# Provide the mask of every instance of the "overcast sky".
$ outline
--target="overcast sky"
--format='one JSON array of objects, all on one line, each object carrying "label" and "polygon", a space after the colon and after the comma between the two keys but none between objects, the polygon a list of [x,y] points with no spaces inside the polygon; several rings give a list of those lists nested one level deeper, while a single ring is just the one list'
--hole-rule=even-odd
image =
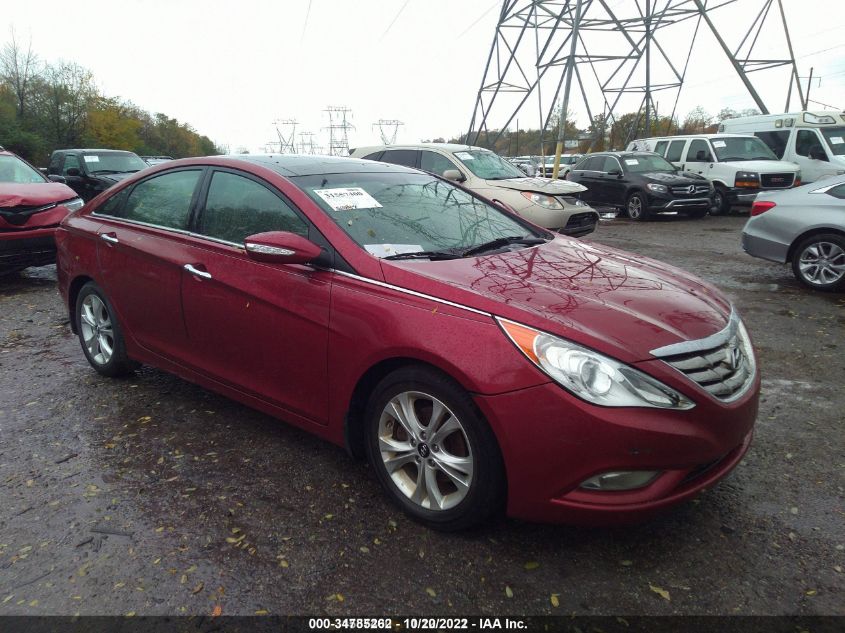
[{"label": "overcast sky", "polygon": [[[372,123],[380,119],[401,119],[398,141],[413,142],[467,131],[501,7],[501,0],[123,0],[119,2],[39,0],[35,2],[4,2],[0,20],[0,40],[6,42],[13,27],[20,42],[31,40],[33,48],[44,61],[71,60],[91,69],[105,95],[120,96],[151,112],[163,112],[189,124],[218,143],[261,152],[267,142],[276,139],[273,120],[298,119],[297,131],[316,132],[319,146],[327,143],[325,106],[348,106],[352,112],[351,147],[380,142]],[[806,76],[815,67],[811,99],[845,108],[845,23],[842,0],[783,0],[800,74]],[[709,32],[697,43],[678,110],[682,115],[699,104],[714,115],[724,106],[740,109],[755,106]],[[756,15],[765,0],[740,0],[712,15],[734,46],[741,28]],[[771,111],[782,110],[786,94],[785,72],[769,71],[755,79]],[[664,40],[675,65],[682,66],[686,54],[680,34]],[[636,12],[635,0],[616,0],[610,3],[621,14]],[[520,127],[538,127],[536,110],[521,116]],[[781,45],[768,28],[759,41],[764,45],[770,32],[773,50]],[[580,125],[587,125],[583,107],[575,106]],[[667,96],[660,106],[663,112],[671,99]]]}]

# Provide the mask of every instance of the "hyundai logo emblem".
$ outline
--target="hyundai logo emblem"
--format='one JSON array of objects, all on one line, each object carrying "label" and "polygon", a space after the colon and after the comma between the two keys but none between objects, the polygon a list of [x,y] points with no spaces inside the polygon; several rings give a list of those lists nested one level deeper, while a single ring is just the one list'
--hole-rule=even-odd
[{"label": "hyundai logo emblem", "polygon": [[725,359],[726,363],[733,372],[739,367],[742,359],[742,353],[740,349],[732,344],[726,351]]}]

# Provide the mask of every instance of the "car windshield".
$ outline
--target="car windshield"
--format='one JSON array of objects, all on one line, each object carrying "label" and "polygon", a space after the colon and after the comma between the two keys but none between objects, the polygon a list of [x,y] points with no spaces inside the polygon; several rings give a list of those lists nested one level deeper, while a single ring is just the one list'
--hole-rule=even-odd
[{"label": "car windshield", "polygon": [[717,158],[720,161],[772,160],[779,160],[772,151],[763,141],[756,137],[730,137],[726,136],[712,138],[711,142]]},{"label": "car windshield", "polygon": [[833,128],[824,128],[820,129],[827,142],[831,152],[835,155],[845,155],[845,127],[837,127]]},{"label": "car windshield", "polygon": [[87,152],[82,155],[88,172],[93,173],[104,172],[108,173],[135,172],[147,168],[149,165],[138,156],[132,153],[117,153],[107,152],[99,153]]},{"label": "car windshield", "polygon": [[356,242],[373,255],[380,257],[425,251],[463,250],[504,237],[538,235],[495,207],[444,181],[425,174],[387,172],[301,176],[290,178]]},{"label": "car windshield", "polygon": [[669,162],[663,158],[655,154],[637,154],[635,155],[625,155],[621,157],[628,171],[637,173],[654,172],[674,172],[678,170]]},{"label": "car windshield", "polygon": [[19,158],[11,155],[0,155],[0,183],[34,184],[47,182],[47,179],[38,171]]},{"label": "car windshield", "polygon": [[459,160],[477,177],[488,180],[501,180],[515,178],[523,178],[526,176],[515,167],[494,153],[486,150],[468,150],[454,152],[454,156]]}]

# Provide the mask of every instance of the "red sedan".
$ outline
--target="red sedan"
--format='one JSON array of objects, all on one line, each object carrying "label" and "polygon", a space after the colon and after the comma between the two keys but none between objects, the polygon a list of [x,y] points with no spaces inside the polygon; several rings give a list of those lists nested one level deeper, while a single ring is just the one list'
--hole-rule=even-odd
[{"label": "red sedan", "polygon": [[437,529],[465,529],[503,508],[512,516],[541,521],[604,523],[639,519],[696,494],[731,471],[747,451],[757,410],[760,379],[749,336],[733,307],[715,288],[678,269],[611,249],[552,234],[438,177],[395,165],[327,157],[248,156],[188,159],[169,162],[125,180],[68,217],[57,234],[60,287],[85,354],[94,369],[110,377],[131,372],[140,362],[156,366],[292,423],[369,458],[388,495],[413,517]]},{"label": "red sedan", "polygon": [[0,147],[0,276],[16,272],[31,266],[38,266],[53,263],[56,257],[54,234],[61,220],[71,211],[82,207],[83,202],[71,189],[61,182],[52,182],[31,165],[16,155]]}]

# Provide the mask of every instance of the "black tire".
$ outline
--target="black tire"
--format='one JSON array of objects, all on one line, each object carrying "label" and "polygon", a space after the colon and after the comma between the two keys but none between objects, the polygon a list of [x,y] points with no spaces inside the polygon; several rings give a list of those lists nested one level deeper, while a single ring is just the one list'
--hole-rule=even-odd
[{"label": "black tire", "polygon": [[792,267],[795,278],[804,285],[815,290],[826,291],[840,291],[845,290],[845,237],[839,234],[831,233],[823,233],[810,236],[800,242],[794,252],[792,259]]},{"label": "black tire", "polygon": [[637,192],[633,192],[628,198],[626,202],[625,211],[629,218],[636,221],[644,221],[650,219],[650,213],[648,209],[647,200],[643,193]]},{"label": "black tire", "polygon": [[721,185],[715,185],[714,198],[714,205],[710,213],[713,215],[727,215],[730,211],[732,206],[726,190]]},{"label": "black tire", "polygon": [[87,360],[96,371],[104,376],[117,377],[131,374],[139,365],[128,357],[123,336],[114,309],[101,289],[93,282],[88,282],[81,289],[77,297],[74,314],[80,343]]},{"label": "black tire", "polygon": [[[393,502],[414,519],[432,528],[444,531],[464,530],[482,523],[503,509],[506,496],[504,468],[498,444],[492,430],[477,410],[469,394],[449,377],[431,368],[420,366],[408,366],[389,374],[374,388],[365,411],[366,451],[377,477]],[[392,402],[406,402],[413,412],[413,420],[400,421],[398,416],[387,411]],[[447,467],[467,485],[463,492],[448,474]],[[433,413],[438,405],[444,405],[444,416],[433,421]],[[383,451],[381,441],[401,449],[396,451]],[[390,474],[386,460],[392,460],[397,465]],[[433,483],[434,494],[430,493],[429,474]],[[416,428],[413,436],[405,430],[410,427]],[[439,423],[433,434],[425,432]],[[465,468],[471,469],[467,484]],[[443,507],[437,508],[438,494]],[[437,429],[447,429],[441,436]],[[400,403],[398,411],[405,412]]]}]

